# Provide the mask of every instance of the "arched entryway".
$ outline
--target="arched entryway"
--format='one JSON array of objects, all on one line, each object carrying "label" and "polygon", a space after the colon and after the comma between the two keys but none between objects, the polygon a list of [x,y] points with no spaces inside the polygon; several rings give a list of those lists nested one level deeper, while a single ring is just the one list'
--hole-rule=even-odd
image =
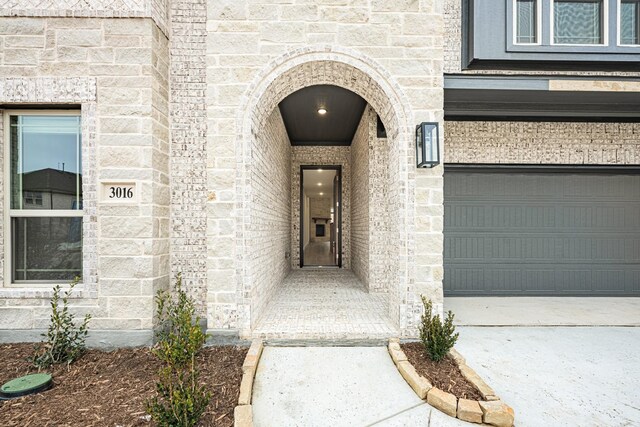
[{"label": "arched entryway", "polygon": [[[236,184],[239,216],[237,269],[239,305],[239,322],[242,336],[249,337],[278,289],[294,269],[299,268],[299,231],[296,227],[299,201],[300,165],[344,164],[343,173],[349,174],[353,161],[348,151],[333,148],[298,150],[284,142],[288,140],[277,105],[291,94],[303,88],[318,85],[333,85],[349,90],[363,98],[368,105],[361,123],[379,117],[386,130],[386,144],[377,161],[385,159],[380,174],[385,183],[384,199],[386,214],[391,220],[384,230],[370,230],[367,254],[367,265],[376,265],[376,256],[385,262],[385,279],[373,290],[365,283],[365,291],[384,296],[384,309],[397,333],[403,325],[401,308],[411,296],[409,285],[412,281],[410,241],[409,230],[413,222],[413,206],[407,183],[413,178],[412,163],[410,114],[400,90],[378,64],[360,54],[347,50],[323,48],[294,51],[276,60],[254,82],[248,96],[244,101],[237,150],[238,173]],[[345,271],[331,273],[335,280],[350,282],[353,275],[351,253],[345,253]],[[281,338],[287,338],[287,330],[281,330]],[[345,238],[348,234],[349,223],[345,223]],[[358,329],[354,326],[354,338],[358,337]],[[299,280],[308,280],[307,274]],[[323,339],[332,337],[320,334]]]}]

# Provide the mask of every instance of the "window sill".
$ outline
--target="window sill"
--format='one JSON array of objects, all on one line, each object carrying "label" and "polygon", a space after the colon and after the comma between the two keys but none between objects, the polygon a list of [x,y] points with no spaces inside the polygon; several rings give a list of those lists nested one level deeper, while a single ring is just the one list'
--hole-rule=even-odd
[{"label": "window sill", "polygon": [[[0,299],[51,299],[53,296],[53,284],[49,287],[6,287],[0,288]],[[97,291],[88,291],[90,290],[80,288],[73,290],[69,297],[72,299],[93,299],[97,298]],[[62,286],[63,290],[68,289],[68,286]]]}]

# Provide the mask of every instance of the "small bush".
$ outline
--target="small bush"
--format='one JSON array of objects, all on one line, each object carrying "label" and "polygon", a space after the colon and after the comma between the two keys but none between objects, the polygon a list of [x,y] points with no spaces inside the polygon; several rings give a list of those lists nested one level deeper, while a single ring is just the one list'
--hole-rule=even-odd
[{"label": "small bush", "polygon": [[30,361],[39,369],[47,368],[54,364],[65,363],[70,364],[80,357],[85,351],[85,341],[88,331],[88,323],[91,317],[89,314],[85,315],[83,322],[77,327],[75,323],[75,317],[68,309],[68,299],[73,289],[80,282],[77,276],[71,283],[69,289],[65,291],[61,299],[61,285],[55,285],[51,303],[52,312],[47,333],[41,334],[46,340],[36,346]]},{"label": "small bush", "polygon": [[443,325],[439,315],[433,316],[432,311],[432,302],[422,295],[422,300],[424,308],[424,312],[421,319],[420,332],[420,338],[427,354],[431,360],[438,362],[444,358],[449,350],[453,347],[458,338],[459,334],[455,332],[455,328],[453,324],[454,314],[449,311]]},{"label": "small bush", "polygon": [[199,385],[198,380],[199,375],[195,361],[196,354],[202,347],[207,337],[199,327],[199,318],[195,316],[194,303],[182,289],[182,278],[178,275],[173,296],[168,291],[159,291],[156,299],[158,324],[156,333],[157,343],[151,352],[164,364],[159,373],[159,380],[156,384],[157,395],[147,402],[146,409],[156,423],[161,426],[172,426],[191,427],[196,425],[211,399],[211,395],[204,386]]}]

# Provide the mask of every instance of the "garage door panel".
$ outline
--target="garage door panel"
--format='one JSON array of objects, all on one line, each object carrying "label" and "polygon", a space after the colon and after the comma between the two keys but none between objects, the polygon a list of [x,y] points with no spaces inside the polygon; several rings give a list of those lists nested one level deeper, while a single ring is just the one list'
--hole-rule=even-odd
[{"label": "garage door panel", "polygon": [[553,173],[483,173],[459,171],[446,171],[445,179],[445,295],[640,295],[640,175]]},{"label": "garage door panel", "polygon": [[625,290],[627,294],[630,294],[640,296],[640,267],[626,271],[625,286],[626,284]]},{"label": "garage door panel", "polygon": [[489,233],[479,233],[475,236],[445,236],[445,259],[452,265],[474,262],[527,262],[531,263],[548,262],[554,264],[581,261],[586,263],[599,262],[605,263],[625,261],[634,265],[640,258],[640,244],[635,238],[631,238],[626,234],[594,236],[581,236],[574,234],[566,236],[558,236],[557,234],[543,233],[536,235],[527,235],[523,233],[519,236]]},{"label": "garage door panel", "polygon": [[529,267],[525,269],[523,276],[523,283],[522,290],[526,292],[545,292],[554,293],[556,289],[555,282],[556,284],[556,276],[557,272],[552,268],[535,268]]}]

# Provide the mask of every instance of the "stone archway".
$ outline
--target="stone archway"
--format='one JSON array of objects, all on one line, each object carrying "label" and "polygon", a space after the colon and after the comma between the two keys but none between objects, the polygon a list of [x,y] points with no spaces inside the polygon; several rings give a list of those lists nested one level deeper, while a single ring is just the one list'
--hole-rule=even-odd
[{"label": "stone archway", "polygon": [[237,121],[240,125],[236,147],[237,165],[236,188],[238,200],[237,234],[239,250],[237,268],[238,321],[241,336],[249,336],[264,296],[254,288],[254,284],[259,278],[259,267],[250,261],[256,258],[250,229],[253,219],[252,204],[258,196],[250,184],[252,171],[254,146],[259,130],[263,128],[278,105],[286,96],[302,88],[314,85],[335,85],[349,90],[364,98],[378,114],[386,127],[389,144],[389,204],[394,211],[390,212],[394,219],[392,228],[394,278],[388,289],[389,315],[398,328],[403,328],[403,318],[408,315],[402,308],[411,297],[406,290],[413,281],[412,263],[413,251],[408,249],[412,243],[408,231],[413,223],[413,202],[409,195],[409,181],[413,179],[412,130],[409,120],[412,116],[401,91],[379,64],[357,52],[345,49],[324,47],[300,49],[290,52],[274,61],[255,79],[242,102]]}]

